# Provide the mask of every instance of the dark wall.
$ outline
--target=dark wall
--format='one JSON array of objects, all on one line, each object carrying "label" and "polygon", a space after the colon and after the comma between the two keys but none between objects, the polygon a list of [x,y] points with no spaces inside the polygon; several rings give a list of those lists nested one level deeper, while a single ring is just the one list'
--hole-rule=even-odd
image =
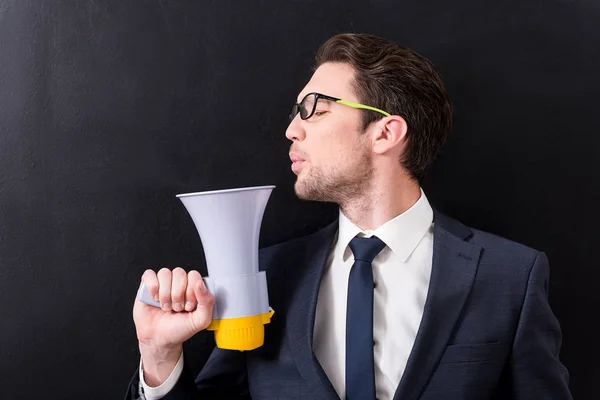
[{"label": "dark wall", "polygon": [[[0,0],[0,396],[4,399],[57,398],[120,399],[139,361],[131,308],[141,274],[147,268],[183,266],[205,270],[201,242],[183,205],[174,197],[177,193],[266,184],[277,184],[265,214],[260,244],[268,245],[311,232],[336,218],[334,206],[301,202],[294,197],[285,136],[288,108],[309,76],[313,54],[319,44],[338,31],[371,32],[404,43],[430,58],[442,73],[456,107],[454,132],[424,186],[434,206],[466,223],[546,251],[551,261],[551,303],[564,329],[563,360],[571,372],[572,390],[577,399],[592,399],[600,371],[600,329],[595,319],[600,305],[599,271],[597,258],[600,193],[598,94],[600,90],[600,7],[592,1],[379,1],[368,4],[355,1],[219,2],[162,0],[98,1]],[[212,345],[210,334],[199,334],[191,343],[199,369]]]}]

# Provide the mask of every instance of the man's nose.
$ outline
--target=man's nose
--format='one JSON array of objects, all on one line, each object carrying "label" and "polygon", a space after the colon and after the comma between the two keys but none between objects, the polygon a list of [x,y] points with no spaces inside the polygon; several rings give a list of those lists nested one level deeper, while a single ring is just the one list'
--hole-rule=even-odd
[{"label": "man's nose", "polygon": [[297,114],[290,123],[286,131],[286,137],[293,142],[298,141],[304,140],[305,136],[305,132],[302,126],[301,119],[299,114]]}]

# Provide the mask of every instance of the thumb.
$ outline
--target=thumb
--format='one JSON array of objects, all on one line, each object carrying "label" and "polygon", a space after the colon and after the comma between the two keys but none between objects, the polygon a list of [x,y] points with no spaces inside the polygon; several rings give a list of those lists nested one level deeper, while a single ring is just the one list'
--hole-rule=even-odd
[{"label": "thumb", "polygon": [[212,313],[214,302],[214,297],[207,289],[202,279],[201,279],[194,284],[194,291],[197,301],[197,308],[191,313],[194,326],[196,331],[200,331],[206,329],[212,321]]}]

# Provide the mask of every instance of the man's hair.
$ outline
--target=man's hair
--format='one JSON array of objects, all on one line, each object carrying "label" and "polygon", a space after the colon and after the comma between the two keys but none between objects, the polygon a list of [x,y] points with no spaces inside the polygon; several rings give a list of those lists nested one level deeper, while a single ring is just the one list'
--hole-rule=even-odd
[{"label": "man's hair", "polygon": [[[408,126],[406,148],[400,163],[414,179],[421,182],[447,137],[452,127],[452,105],[439,74],[428,59],[405,47],[385,39],[369,34],[339,34],[331,38],[320,47],[315,58],[315,70],[324,63],[333,62],[346,63],[353,67],[355,74],[353,87],[360,103],[381,109],[393,115],[398,115],[404,118]],[[373,122],[383,118],[382,114],[376,112],[363,110],[363,131]]]}]

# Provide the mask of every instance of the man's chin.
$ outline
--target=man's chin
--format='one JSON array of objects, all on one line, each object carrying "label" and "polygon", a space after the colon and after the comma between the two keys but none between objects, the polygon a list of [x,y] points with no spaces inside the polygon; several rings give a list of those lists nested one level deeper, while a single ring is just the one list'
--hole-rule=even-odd
[{"label": "man's chin", "polygon": [[311,196],[310,195],[310,191],[306,184],[300,176],[298,176],[294,186],[294,190],[297,197],[302,200],[312,200]]},{"label": "man's chin", "polygon": [[306,200],[305,197],[306,197],[305,188],[299,177],[298,177],[294,185],[294,190],[296,195],[299,199]]},{"label": "man's chin", "polygon": [[300,200],[311,201],[327,202],[331,200],[327,200],[325,197],[317,188],[313,187],[308,183],[299,178],[296,182],[294,186],[295,194]]}]

